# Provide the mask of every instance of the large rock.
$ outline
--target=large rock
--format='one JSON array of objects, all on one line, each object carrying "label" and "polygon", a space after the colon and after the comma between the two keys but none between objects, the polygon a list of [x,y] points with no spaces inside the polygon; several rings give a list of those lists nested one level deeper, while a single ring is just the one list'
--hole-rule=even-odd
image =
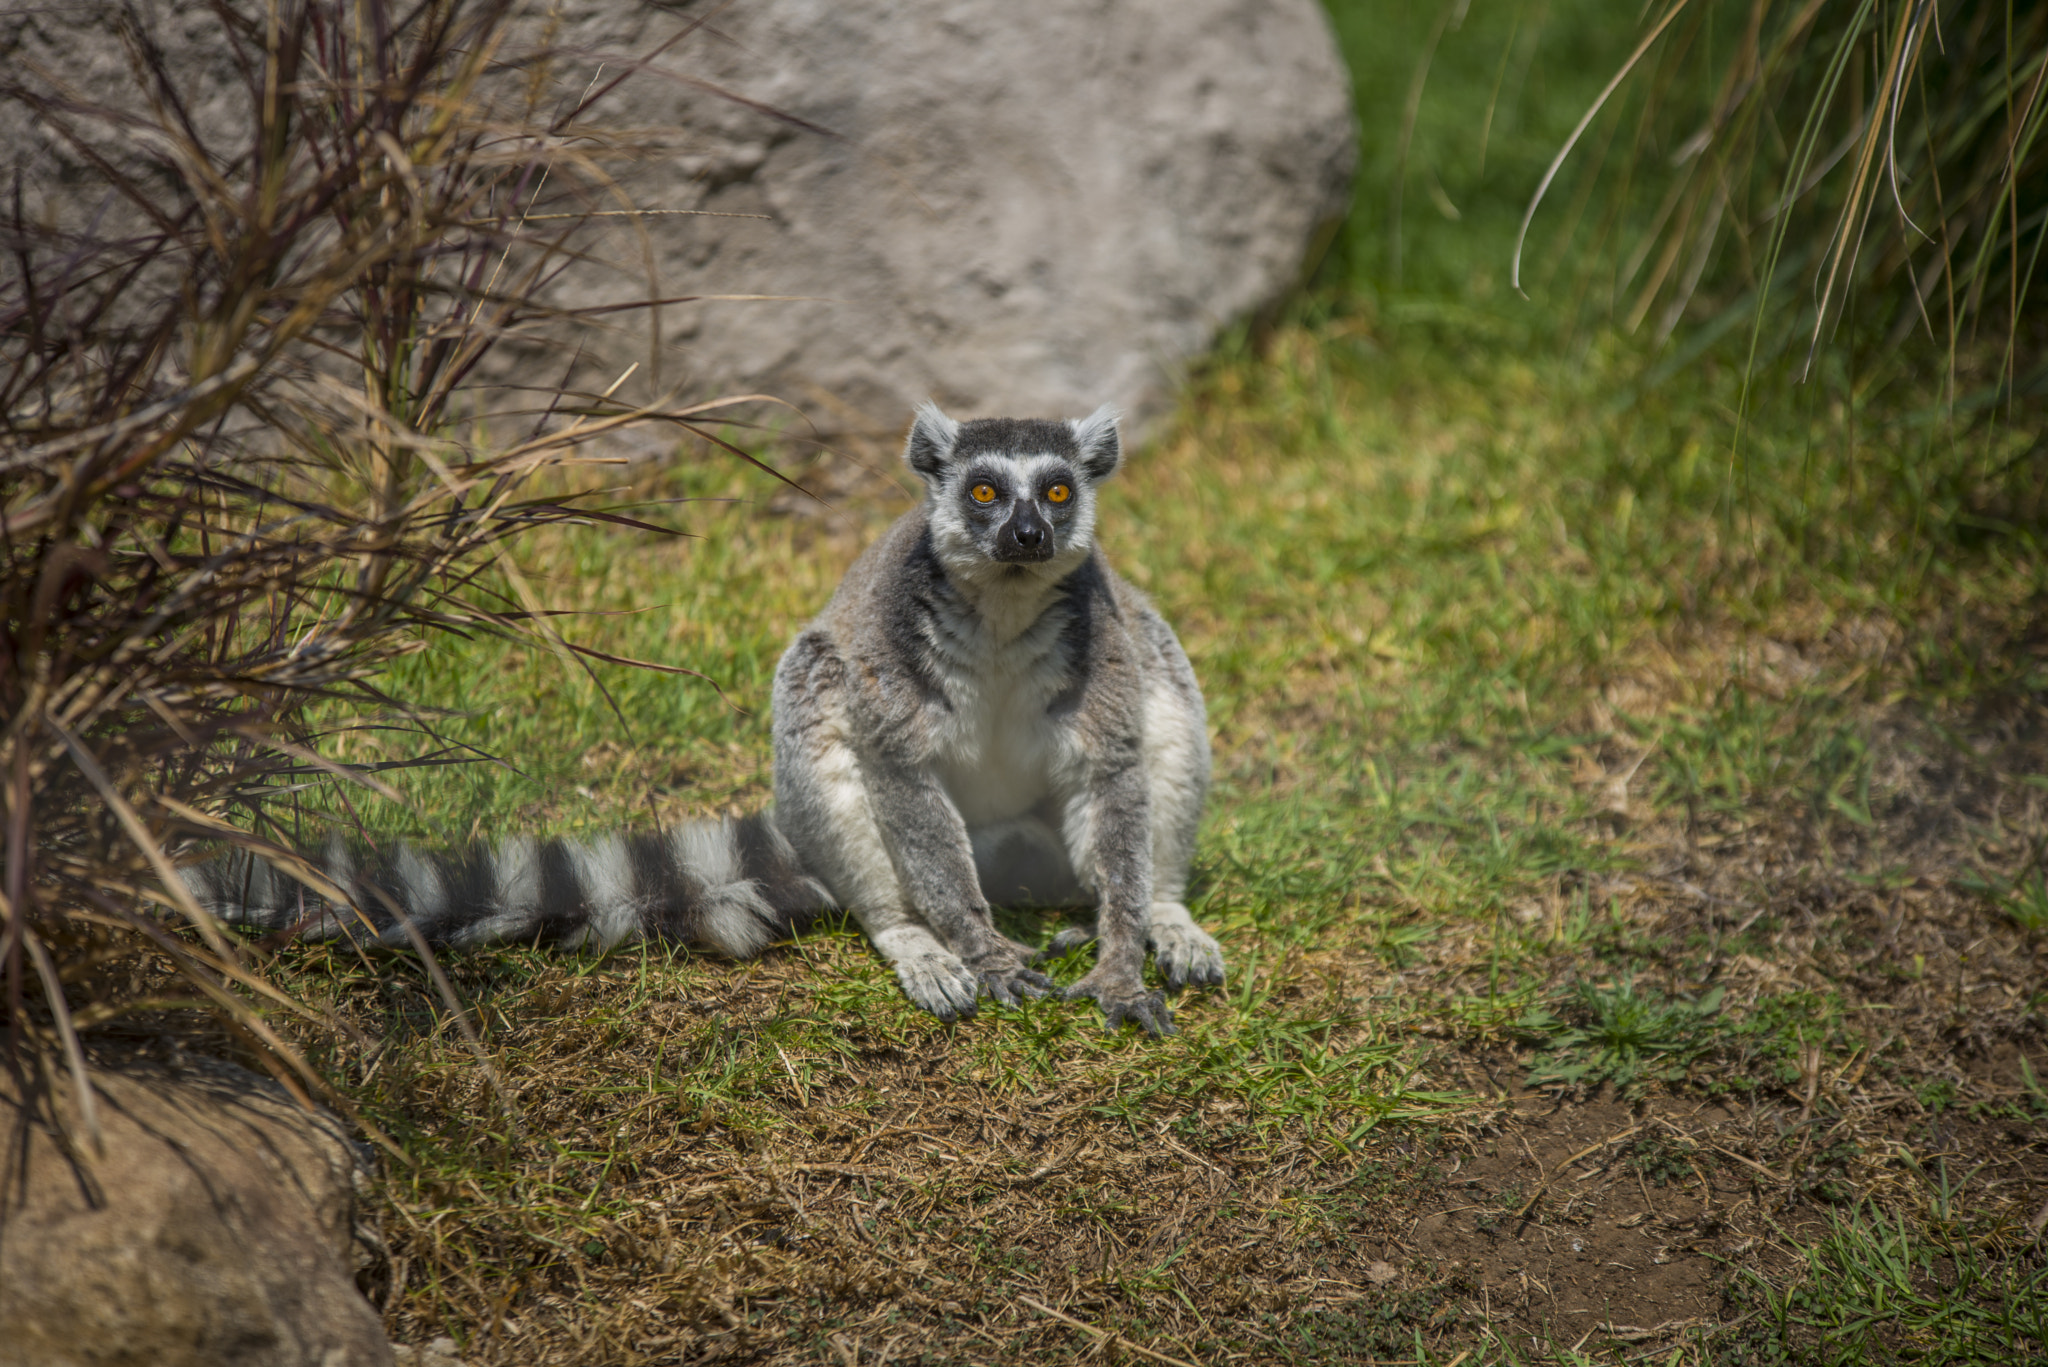
[{"label": "large rock", "polygon": [[[1186,363],[1206,350],[1222,328],[1281,299],[1344,213],[1356,150],[1348,76],[1316,0],[746,0],[659,16],[618,0],[568,0],[561,40],[588,53],[649,54],[687,18],[709,21],[593,109],[604,123],[682,130],[676,152],[645,164],[629,186],[640,206],[767,215],[766,220],[669,216],[645,220],[664,292],[804,296],[800,301],[690,304],[665,311],[664,381],[697,392],[766,391],[792,400],[825,430],[900,432],[914,403],[933,396],[956,413],[1082,414],[1109,400],[1141,419],[1162,412]],[[823,137],[662,74],[683,72],[831,131]],[[613,375],[648,352],[632,329],[592,340]],[[626,297],[624,280],[581,273],[574,302]],[[631,268],[643,258],[639,239],[620,223],[605,254]]]},{"label": "large rock", "polygon": [[0,1366],[21,1367],[388,1367],[394,1359],[378,1317],[356,1289],[351,1268],[360,1154],[332,1118],[307,1114],[267,1083],[238,1069],[211,1066],[174,1077],[158,1071],[95,1072],[105,1154],[80,1167],[66,1160],[52,1135],[0,1084],[5,1184],[0,1187]]},{"label": "large rock", "polygon": [[[538,78],[550,109],[632,72],[584,116],[645,150],[633,162],[601,161],[624,195],[592,207],[712,211],[614,219],[552,288],[551,302],[592,306],[647,298],[649,261],[662,295],[743,294],[792,298],[670,305],[661,312],[662,347],[620,395],[770,393],[791,400],[823,431],[899,434],[913,405],[932,396],[958,414],[1076,415],[1113,401],[1139,422],[1164,410],[1186,363],[1208,349],[1221,329],[1282,299],[1343,215],[1356,150],[1348,77],[1317,0],[684,0],[521,0],[511,54],[534,42],[558,48],[540,68],[510,67],[501,92]],[[0,10],[0,63],[139,110],[142,94],[112,20],[118,0]],[[162,0],[141,8],[197,125],[219,149],[245,145],[250,103],[211,0]],[[646,314],[618,311],[499,352],[483,374],[528,385],[555,383],[567,355],[582,356],[582,381],[604,383],[650,355]],[[108,200],[89,166],[13,104],[0,99],[0,138],[26,173],[31,212],[81,224],[127,207]],[[260,15],[259,0],[229,2]]]}]

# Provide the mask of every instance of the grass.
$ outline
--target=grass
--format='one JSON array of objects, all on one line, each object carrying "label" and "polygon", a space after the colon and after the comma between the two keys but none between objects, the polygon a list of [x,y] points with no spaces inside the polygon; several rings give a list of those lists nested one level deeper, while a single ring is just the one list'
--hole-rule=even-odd
[{"label": "grass", "polygon": [[1568,1010],[1575,1021],[1564,1021],[1539,1008],[1520,1023],[1542,1042],[1543,1054],[1527,1080],[1531,1086],[1557,1085],[1584,1087],[1610,1084],[1625,1096],[1639,1096],[1649,1081],[1677,1082],[1687,1075],[1687,1067],[1701,1052],[1700,1037],[1710,1034],[1712,1017],[1719,1007],[1723,993],[1711,992],[1698,1001],[1665,1001],[1652,991],[1638,991],[1632,980],[1606,985],[1576,984],[1570,992]]},{"label": "grass", "polygon": [[[1504,289],[1506,247],[1535,176],[1630,39],[1598,4],[1505,9],[1422,9],[1338,13],[1368,129],[1408,127],[1399,275],[1385,254],[1396,149],[1370,138],[1361,205],[1314,295],[1280,326],[1222,347],[1109,493],[1101,524],[1113,559],[1176,623],[1204,685],[1219,759],[1192,904],[1231,956],[1227,987],[1180,1000],[1175,1040],[1104,1036],[1084,1007],[1050,1001],[948,1027],[912,1010],[854,930],[834,925],[743,966],[647,946],[594,959],[516,948],[444,962],[516,1111],[503,1108],[415,959],[308,945],[283,949],[274,970],[374,1041],[365,1050],[300,1030],[308,1054],[394,1144],[377,1204],[386,1248],[362,1279],[401,1342],[453,1337],[466,1363],[1183,1361],[1752,1362],[2037,1360],[2048,1175],[2039,1069],[2048,1012],[2040,902],[2048,570],[2026,523],[1992,517],[2036,436],[2013,425],[1960,452],[1912,413],[1835,404],[1855,375],[1762,397],[1734,457],[1735,365],[1712,351],[1655,385],[1628,341],[1525,308]],[[408,805],[377,808],[375,826],[434,839],[645,824],[768,798],[768,683],[779,651],[911,493],[890,452],[854,450],[789,465],[815,501],[716,455],[623,472],[612,500],[687,537],[600,523],[538,529],[524,551],[525,577],[581,645],[696,670],[711,682],[588,664],[497,637],[432,640],[383,676],[468,763],[389,771]],[[325,714],[327,753],[352,762],[415,759],[413,736],[339,709]],[[1430,82],[1407,117],[1418,56],[1432,40]],[[1018,915],[1010,933],[1043,940],[1051,925]]]},{"label": "grass", "polygon": [[2040,1262],[1987,1257],[1966,1227],[1956,1223],[1953,1190],[1940,1174],[1933,1221],[1924,1222],[1864,1205],[1830,1219],[1820,1237],[1804,1250],[1804,1265],[1791,1285],[1778,1286],[1752,1278],[1738,1284],[1736,1299],[1755,1306],[1753,1319],[1732,1337],[1727,1359],[1740,1364],[1809,1361],[1829,1365],[1901,1360],[1930,1364],[2039,1361],[2048,1350],[2048,1267]]},{"label": "grass", "polygon": [[[1142,1349],[1185,1361],[1319,1361],[1362,1353],[1430,1361],[1607,1361],[1658,1348],[1660,1361],[1823,1360],[1812,1326],[1877,1302],[1845,1235],[1936,1239],[1924,1173],[1941,1161],[1985,1166],[1960,1195],[1984,1276],[1916,1282],[1913,1316],[1947,1315],[1949,1361],[2010,1361],[2040,1270],[2025,1231],[2048,1190],[2037,1126],[2042,941],[2007,909],[2042,833],[2030,618],[2042,562],[2024,542],[1942,543],[1852,489],[1821,486],[1834,538],[1788,551],[1765,506],[1728,515],[1711,461],[1685,454],[1725,423],[1709,389],[1611,408],[1622,370],[1420,338],[1355,315],[1287,328],[1203,374],[1172,430],[1119,476],[1102,521],[1116,560],[1177,623],[1208,692],[1220,774],[1200,847],[1194,909],[1232,957],[1227,988],[1181,1000],[1177,1040],[1104,1036],[1081,1006],[1045,1002],[948,1028],[913,1011],[855,932],[831,928],[747,966],[647,948],[596,961],[519,949],[447,963],[520,1114],[501,1111],[414,962],[305,947],[282,959],[292,982],[381,1041],[319,1058],[405,1153],[382,1197],[389,1257],[369,1287],[402,1340],[454,1336],[469,1362],[1008,1360]],[[397,772],[416,830],[444,835],[642,823],[767,797],[766,687],[778,650],[908,493],[881,452],[792,472],[833,493],[829,512],[775,493],[764,476],[700,461],[638,476],[617,498],[657,503],[690,540],[597,525],[541,532],[528,568],[544,599],[584,610],[570,634],[602,651],[687,665],[718,683],[579,669],[491,640],[427,649],[401,663],[393,691],[444,710],[443,737],[506,761]],[[1635,1271],[1541,1262],[1581,1245]],[[1869,1341],[1911,1347],[1920,1320],[1892,1319]],[[350,758],[376,758],[377,732],[355,730]]]}]

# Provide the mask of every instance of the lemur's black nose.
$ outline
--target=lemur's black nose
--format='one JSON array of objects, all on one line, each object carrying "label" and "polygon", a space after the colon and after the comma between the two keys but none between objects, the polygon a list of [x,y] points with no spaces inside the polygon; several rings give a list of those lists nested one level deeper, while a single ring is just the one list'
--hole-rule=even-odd
[{"label": "lemur's black nose", "polygon": [[1035,561],[1045,559],[1053,553],[1050,529],[1034,510],[1027,505],[1020,507],[1004,525],[997,538],[996,558],[1006,561]]}]

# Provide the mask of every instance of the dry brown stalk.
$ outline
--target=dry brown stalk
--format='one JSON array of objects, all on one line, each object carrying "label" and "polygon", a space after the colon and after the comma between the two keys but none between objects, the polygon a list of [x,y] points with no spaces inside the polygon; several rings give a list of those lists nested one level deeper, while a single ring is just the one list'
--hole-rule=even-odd
[{"label": "dry brown stalk", "polygon": [[[0,108],[34,122],[46,139],[17,153],[0,235],[10,266],[0,292],[0,859],[0,979],[9,1065],[55,1056],[74,1077],[85,1132],[95,1131],[78,1022],[119,1016],[122,990],[92,966],[144,954],[186,989],[128,993],[125,1010],[204,1000],[295,1093],[331,1092],[262,1013],[310,1010],[266,981],[263,953],[212,922],[176,871],[207,845],[233,843],[306,877],[287,818],[309,784],[340,783],[395,798],[371,768],[336,761],[310,706],[349,702],[430,735],[432,722],[382,692],[379,671],[437,631],[538,637],[580,661],[503,555],[507,540],[532,527],[587,515],[577,494],[531,495],[533,478],[583,464],[588,446],[631,422],[661,421],[730,447],[707,428],[738,401],[635,407],[605,393],[507,394],[478,385],[478,363],[505,339],[577,322],[536,302],[561,270],[592,265],[578,239],[592,214],[630,210],[607,168],[637,147],[545,102],[565,57],[523,28],[511,0],[299,0],[263,6],[204,0],[170,17],[211,21],[238,74],[227,79],[174,57],[157,13],[108,3],[102,15],[124,42],[133,89],[115,92],[28,61],[0,78]],[[432,972],[447,1009],[477,1043],[445,974]]]}]

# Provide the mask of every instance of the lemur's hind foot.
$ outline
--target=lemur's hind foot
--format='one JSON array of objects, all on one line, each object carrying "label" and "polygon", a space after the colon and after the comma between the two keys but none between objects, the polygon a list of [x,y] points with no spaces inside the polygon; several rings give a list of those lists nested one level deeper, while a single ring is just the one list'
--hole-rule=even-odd
[{"label": "lemur's hind foot", "polygon": [[1178,902],[1157,902],[1152,905],[1148,943],[1170,992],[1177,992],[1186,987],[1217,987],[1224,982],[1225,968],[1221,947],[1214,938],[1194,923],[1186,907]]},{"label": "lemur's hind foot", "polygon": [[1137,1024],[1146,1034],[1156,1037],[1178,1034],[1162,992],[1144,988],[1141,980],[1127,970],[1115,970],[1099,965],[1063,993],[1067,1000],[1089,999],[1096,1002],[1103,1012],[1106,1031],[1116,1033],[1127,1023]]},{"label": "lemur's hind foot", "polygon": [[[1152,905],[1147,944],[1171,994],[1189,987],[1205,988],[1221,986],[1225,979],[1225,963],[1221,948],[1215,939],[1194,923],[1186,907],[1179,902],[1159,902]],[[1038,957],[1039,963],[1057,959],[1095,940],[1098,932],[1094,921],[1072,923],[1056,933]]]}]

